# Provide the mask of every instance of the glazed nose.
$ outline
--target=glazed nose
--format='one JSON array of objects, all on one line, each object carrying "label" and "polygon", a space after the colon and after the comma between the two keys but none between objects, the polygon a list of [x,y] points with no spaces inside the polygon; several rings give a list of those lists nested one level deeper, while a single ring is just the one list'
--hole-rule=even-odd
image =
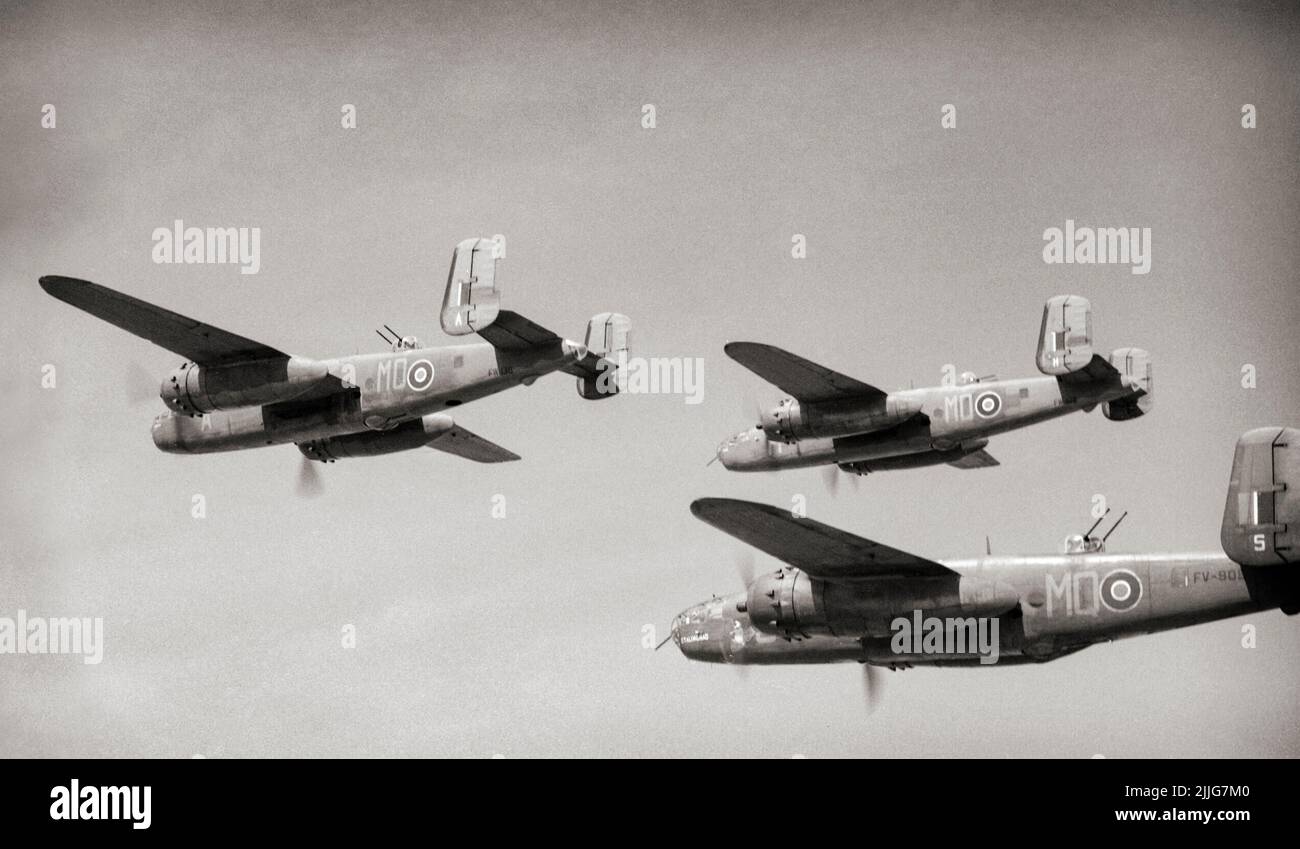
[{"label": "glazed nose", "polygon": [[673,621],[673,638],[681,653],[689,659],[708,662],[723,662],[722,643],[720,636],[720,623],[716,620],[710,620],[697,608],[693,608],[678,615]]},{"label": "glazed nose", "polygon": [[732,441],[724,441],[718,445],[716,452],[716,459],[720,461],[724,468],[731,469],[734,461],[732,458],[734,454],[734,447]]}]

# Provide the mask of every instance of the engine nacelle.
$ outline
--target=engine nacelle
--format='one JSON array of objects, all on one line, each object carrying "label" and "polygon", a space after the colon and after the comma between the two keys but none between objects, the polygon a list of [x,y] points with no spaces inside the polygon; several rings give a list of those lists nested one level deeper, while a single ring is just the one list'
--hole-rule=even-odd
[{"label": "engine nacelle", "polygon": [[881,430],[896,425],[915,413],[915,406],[906,404],[893,396],[864,400],[849,399],[844,401],[805,403],[793,398],[785,398],[774,407],[760,411],[760,426],[770,440],[791,443],[804,439],[841,437]]},{"label": "engine nacelle", "polygon": [[1152,357],[1147,350],[1134,347],[1127,347],[1113,350],[1109,357],[1110,364],[1118,370],[1126,384],[1144,393],[1139,397],[1104,403],[1102,407],[1103,415],[1110,420],[1123,421],[1139,417],[1150,411],[1153,405]]},{"label": "engine nacelle", "polygon": [[444,414],[428,414],[417,420],[408,421],[390,429],[381,431],[366,431],[299,443],[299,449],[308,459],[330,462],[343,458],[383,455],[423,447],[455,427],[454,419]]},{"label": "engine nacelle", "polygon": [[972,576],[931,581],[922,584],[887,581],[828,581],[812,578],[801,570],[787,567],[779,571],[759,576],[748,587],[741,611],[747,614],[753,627],[760,632],[792,640],[821,635],[854,636],[890,634],[890,622],[902,612],[914,609],[922,598],[927,610],[960,612],[964,615],[999,615],[1015,608],[1021,598],[1015,586]]},{"label": "engine nacelle", "polygon": [[784,398],[773,408],[760,410],[760,426],[769,439],[788,443],[796,441],[801,433],[807,432],[807,425],[800,402],[792,398]]},{"label": "engine nacelle", "polygon": [[759,576],[749,585],[746,601],[746,610],[754,627],[761,632],[789,638],[829,633],[827,621],[814,598],[818,588],[811,578],[800,570],[785,568],[780,571]]},{"label": "engine nacelle", "polygon": [[1266,566],[1300,562],[1300,429],[1271,427],[1249,431],[1239,439],[1236,447],[1221,529],[1221,542],[1226,555],[1239,565]]},{"label": "engine nacelle", "polygon": [[292,400],[302,395],[329,376],[325,363],[296,357],[285,359],[265,360],[215,367],[206,367],[187,361],[172,372],[161,384],[160,396],[167,407],[175,412],[188,415]]}]

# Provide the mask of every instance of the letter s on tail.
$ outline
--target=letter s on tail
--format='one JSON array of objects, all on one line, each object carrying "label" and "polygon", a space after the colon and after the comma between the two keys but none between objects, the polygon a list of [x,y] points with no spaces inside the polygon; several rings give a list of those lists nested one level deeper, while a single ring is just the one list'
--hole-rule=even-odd
[{"label": "letter s on tail", "polygon": [[1269,566],[1300,563],[1300,429],[1269,427],[1249,431],[1240,438],[1236,447],[1221,530],[1221,542],[1226,555],[1237,563],[1248,566]]}]

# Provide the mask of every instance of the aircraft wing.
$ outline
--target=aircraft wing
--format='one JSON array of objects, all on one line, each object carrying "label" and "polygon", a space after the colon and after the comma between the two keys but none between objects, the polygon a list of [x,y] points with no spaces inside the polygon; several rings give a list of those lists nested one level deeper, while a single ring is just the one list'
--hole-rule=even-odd
[{"label": "aircraft wing", "polygon": [[886,393],[875,387],[844,375],[771,345],[747,342],[733,342],[725,345],[724,350],[727,355],[762,378],[798,399],[807,402],[854,398],[885,397]]},{"label": "aircraft wing", "polygon": [[54,297],[201,365],[210,366],[254,360],[288,358],[287,353],[162,308],[89,281],[59,276],[40,277],[41,288]]},{"label": "aircraft wing", "polygon": [[722,498],[703,498],[692,503],[691,510],[695,516],[724,532],[815,577],[833,581],[878,578],[950,577],[957,573],[940,564],[845,532],[806,518],[796,518],[788,511],[758,503]]},{"label": "aircraft wing", "polygon": [[520,460],[519,456],[455,424],[451,429],[444,432],[428,444],[428,447],[481,463],[493,463]]},{"label": "aircraft wing", "polygon": [[948,463],[949,466],[960,469],[971,469],[991,467],[1001,465],[998,461],[984,449],[981,449],[964,456],[957,460]]}]

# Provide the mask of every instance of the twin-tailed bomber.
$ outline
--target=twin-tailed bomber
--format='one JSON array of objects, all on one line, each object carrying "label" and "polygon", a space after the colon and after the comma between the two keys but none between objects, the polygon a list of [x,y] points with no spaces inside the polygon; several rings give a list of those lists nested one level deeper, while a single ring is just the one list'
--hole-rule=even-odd
[{"label": "twin-tailed bomber", "polygon": [[767,505],[721,498],[698,499],[690,508],[698,518],[788,564],[750,581],[746,591],[693,606],[675,617],[671,637],[690,659],[733,664],[778,664],[852,661],[879,666],[1003,664],[1053,660],[1099,642],[1178,628],[1278,607],[1291,616],[1300,610],[1300,429],[1272,427],[1248,431],[1237,442],[1220,533],[1222,553],[1112,554],[1090,534],[1068,538],[1065,554],[1041,556],[992,556],[938,563]]},{"label": "twin-tailed bomber", "polygon": [[338,458],[384,454],[426,446],[482,463],[518,460],[519,456],[458,426],[445,411],[559,370],[577,377],[579,396],[593,401],[617,392],[616,362],[627,347],[630,320],[622,314],[602,313],[589,320],[584,344],[567,340],[513,312],[499,309],[498,245],[489,239],[462,240],[454,251],[440,316],[443,330],[454,337],[477,333],[486,343],[423,348],[414,337],[392,335],[390,351],[321,360],[298,357],[84,280],[55,276],[41,277],[40,284],[50,295],[187,358],[162,382],[160,394],[169,411],[156,417],[152,430],[155,445],[166,452],[205,453],[295,442],[308,459],[331,463]]},{"label": "twin-tailed bomber", "polygon": [[770,345],[745,342],[729,343],[724,349],[731,358],[791,395],[760,414],[760,424],[719,445],[717,456],[728,470],[761,471],[835,464],[840,470],[857,474],[944,464],[967,470],[999,464],[985,449],[990,436],[1100,405],[1107,419],[1125,421],[1145,414],[1152,404],[1152,367],[1149,352],[1133,347],[1115,349],[1107,359],[1093,353],[1090,303],[1074,295],[1053,297],[1045,305],[1037,352],[1037,367],[1046,377],[1004,380],[964,373],[958,385],[906,390],[889,393]]}]

